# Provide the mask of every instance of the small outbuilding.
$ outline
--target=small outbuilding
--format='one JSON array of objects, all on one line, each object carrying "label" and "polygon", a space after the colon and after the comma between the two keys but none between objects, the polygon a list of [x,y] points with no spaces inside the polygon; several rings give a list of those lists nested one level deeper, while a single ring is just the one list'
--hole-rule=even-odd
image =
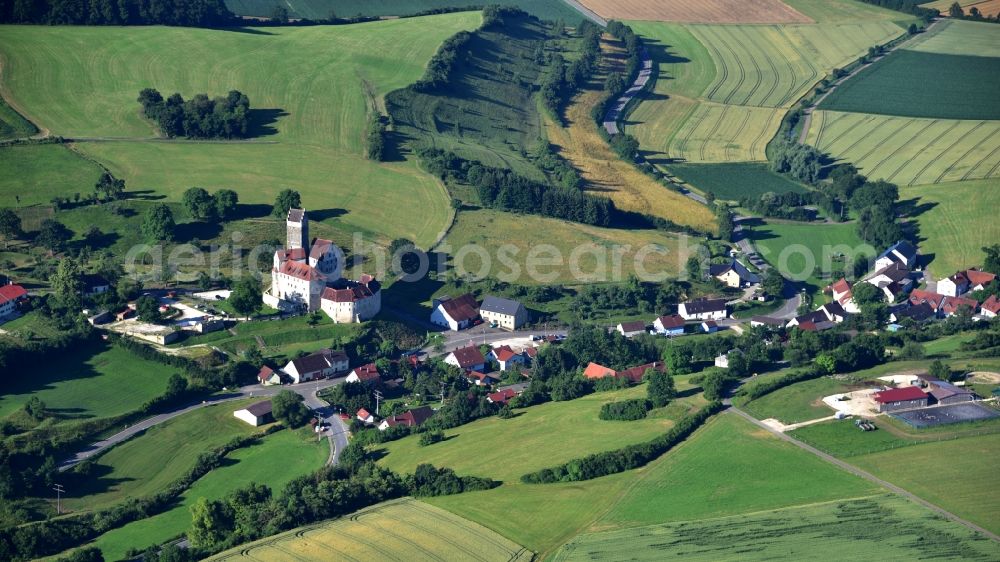
[{"label": "small outbuilding", "polygon": [[234,411],[234,417],[235,417],[253,426],[260,426],[274,421],[272,413],[272,404],[270,400],[266,400],[252,404],[243,409]]}]

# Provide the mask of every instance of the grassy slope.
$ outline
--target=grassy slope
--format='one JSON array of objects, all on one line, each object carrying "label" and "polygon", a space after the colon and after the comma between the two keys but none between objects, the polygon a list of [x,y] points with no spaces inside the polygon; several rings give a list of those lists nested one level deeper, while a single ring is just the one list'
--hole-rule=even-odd
[{"label": "grassy slope", "polygon": [[[1000,110],[995,103],[995,93],[1000,84],[1000,57],[986,57],[925,52],[901,49],[880,60],[834,90],[819,106],[823,109],[902,116],[953,119],[1000,119]],[[949,34],[949,28],[940,33]]]},{"label": "grassy slope", "polygon": [[[290,557],[299,560],[326,560],[332,551],[349,560],[386,560],[417,556],[429,556],[443,560],[467,560],[477,562],[526,562],[531,559],[531,553],[526,551],[519,545],[479,525],[427,504],[411,499],[404,499],[376,505],[350,517],[324,522],[295,530],[222,553],[209,559],[215,561],[244,559],[247,555],[262,560]],[[375,535],[378,540],[370,541]]]},{"label": "grassy slope", "polygon": [[96,182],[100,178],[101,171],[99,167],[76,154],[66,147],[58,145],[27,145],[7,147],[0,150],[0,193],[0,205],[11,208],[18,206],[15,195],[20,197],[20,205],[48,204],[54,196],[72,197],[75,192],[86,196],[92,193]]},{"label": "grassy slope", "polygon": [[981,265],[985,256],[980,248],[1000,241],[1000,226],[993,211],[1000,205],[1000,177],[987,180],[971,181],[921,186],[901,189],[900,198],[904,200],[916,198],[918,205],[931,205],[933,206],[918,216],[917,221],[920,227],[921,249],[924,254],[933,254],[935,258],[931,265],[935,277],[942,277],[962,268]]},{"label": "grassy slope", "polygon": [[572,165],[579,170],[587,183],[587,187],[596,194],[611,197],[618,208],[659,216],[680,224],[710,230],[715,228],[713,215],[706,207],[664,187],[661,183],[637,170],[633,165],[620,159],[600,135],[591,116],[591,110],[604,96],[602,85],[608,72],[622,71],[621,46],[619,42],[602,42],[604,55],[600,70],[586,87],[574,97],[566,111],[566,127],[562,127],[551,119],[546,119],[548,139]]},{"label": "grassy slope", "polygon": [[858,255],[865,253],[875,255],[874,249],[860,240],[857,235],[854,224],[829,224],[821,225],[773,223],[752,228],[751,236],[757,249],[766,260],[780,269],[787,277],[805,281],[813,289],[821,289],[829,283],[833,275],[841,275],[843,271],[843,264],[832,259],[836,255],[853,251]]},{"label": "grassy slope", "polygon": [[[233,462],[215,470],[196,482],[187,492],[182,495],[178,504],[170,510],[150,518],[134,522],[105,534],[95,540],[94,544],[101,549],[107,559],[114,560],[124,556],[126,550],[133,547],[140,548],[164,542],[186,531],[191,524],[190,507],[201,497],[219,499],[235,489],[252,482],[263,483],[270,487],[274,493],[279,493],[286,483],[295,478],[320,468],[328,458],[329,449],[325,439],[318,443],[310,432],[305,430],[294,432],[285,430],[267,437],[261,444],[233,452],[227,458]],[[280,470],[275,460],[280,459]]]},{"label": "grassy slope", "polygon": [[147,400],[162,394],[166,387],[166,380],[176,369],[157,363],[133,357],[121,348],[96,345],[90,348],[70,350],[48,360],[31,376],[12,377],[0,398],[0,416],[4,416],[21,407],[32,395],[40,398],[48,408],[70,417],[105,417],[125,413],[138,408]]},{"label": "grassy slope", "polygon": [[[464,8],[476,4],[467,0],[288,0],[282,4],[287,7],[292,17],[302,17],[314,19],[328,18],[332,10],[339,17],[352,17],[357,15],[372,16],[402,16],[439,8]],[[542,19],[563,19],[568,25],[575,25],[583,15],[561,0],[506,0],[504,5],[517,6]],[[273,12],[275,4],[272,0],[226,0],[226,4],[235,14],[257,16],[270,16]]]},{"label": "grassy slope", "polygon": [[[488,210],[461,211],[445,241],[452,249],[457,250],[468,244],[475,244],[485,249],[495,261],[501,248],[510,245],[517,250],[512,259],[518,267],[517,271],[499,262],[493,263],[492,276],[511,275],[512,281],[520,284],[577,283],[593,281],[616,281],[612,259],[616,248],[623,248],[622,276],[635,271],[636,253],[646,246],[663,250],[665,254],[649,252],[647,257],[638,256],[645,270],[651,274],[665,273],[673,277],[680,271],[688,256],[676,237],[656,231],[627,230],[598,228],[550,218],[524,215],[512,220],[509,214]],[[563,259],[562,265],[537,267],[537,271],[546,276],[536,278],[527,269],[529,249],[540,244],[549,244],[558,249]],[[466,268],[475,273],[481,261],[472,253],[464,263]],[[571,258],[579,247],[578,276],[570,265]],[[599,252],[605,257],[599,259],[588,250]],[[604,274],[600,268],[603,260]]]},{"label": "grassy slope", "polygon": [[851,500],[833,501],[766,512],[705,520],[581,535],[558,553],[554,561],[582,561],[623,557],[636,561],[675,559],[712,562],[723,560],[801,560],[826,558],[830,552],[839,559],[911,560],[922,559],[993,560],[998,554],[997,544],[916,504],[892,495],[883,495]]},{"label": "grassy slope", "polygon": [[[362,158],[362,138],[370,99],[414,81],[443,38],[477,25],[480,15],[465,13],[345,26],[271,29],[250,33],[184,28],[5,27],[0,35],[0,53],[12,63],[4,78],[3,93],[17,101],[29,118],[63,136],[150,138],[152,126],[140,117],[135,98],[139,88],[153,86],[168,94],[177,90],[187,97],[203,91],[215,95],[237,88],[249,96],[253,106],[278,117],[268,125],[265,113],[258,120],[261,129],[275,129],[252,143],[233,144],[120,142],[80,144],[81,149],[101,160],[129,182],[129,190],[150,189],[178,201],[183,190],[192,185],[235,188],[246,203],[270,203],[281,188],[298,188],[308,209],[342,209],[338,222],[346,229],[377,230],[387,237],[406,236],[422,244],[432,241],[446,224],[448,214],[444,189],[409,162],[378,164]],[[414,207],[424,210],[416,217],[406,211]]]},{"label": "grassy slope", "polygon": [[948,441],[918,445],[851,458],[850,462],[910,491],[923,498],[977,524],[993,532],[1000,532],[1000,493],[994,486],[984,485],[995,478],[995,460],[1000,451],[1000,433]]},{"label": "grassy slope", "polygon": [[244,400],[204,407],[149,429],[139,436],[111,449],[95,461],[95,478],[73,492],[73,496],[64,498],[64,505],[71,510],[98,509],[112,505],[129,497],[137,497],[156,493],[193,466],[198,455],[226,443],[233,437],[252,433],[259,430],[233,417],[233,412],[257,400]]}]

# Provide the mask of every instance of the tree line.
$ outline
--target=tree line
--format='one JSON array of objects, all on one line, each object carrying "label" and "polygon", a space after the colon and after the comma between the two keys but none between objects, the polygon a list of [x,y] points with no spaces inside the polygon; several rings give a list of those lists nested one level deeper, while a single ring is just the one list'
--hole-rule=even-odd
[{"label": "tree line", "polygon": [[565,63],[562,56],[558,53],[552,56],[549,73],[544,77],[540,89],[540,95],[544,105],[552,114],[558,118],[562,108],[573,94],[589,80],[597,69],[600,59],[600,43],[601,29],[588,20],[584,20],[577,26],[575,34],[580,38],[581,47],[579,57],[569,64]]},{"label": "tree line", "polygon": [[0,23],[59,25],[161,25],[199,27],[217,27],[236,24],[238,20],[225,4],[224,0],[16,0],[8,2],[0,2]]},{"label": "tree line", "polygon": [[224,97],[209,98],[206,94],[198,94],[186,101],[178,92],[165,99],[156,89],[146,88],[140,91],[137,101],[142,105],[144,115],[156,123],[161,133],[169,137],[182,137],[203,139],[212,138],[245,138],[249,135],[250,121],[250,103],[248,97],[239,91],[233,90]]}]

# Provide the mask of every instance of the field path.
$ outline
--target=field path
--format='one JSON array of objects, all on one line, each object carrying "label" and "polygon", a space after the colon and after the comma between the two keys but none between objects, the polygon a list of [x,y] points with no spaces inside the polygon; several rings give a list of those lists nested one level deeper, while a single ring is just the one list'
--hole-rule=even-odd
[{"label": "field path", "polygon": [[765,429],[779,438],[787,441],[818,457],[851,473],[885,488],[905,498],[924,506],[953,521],[963,525],[995,541],[1000,542],[999,536],[940,507],[925,500],[906,490],[879,478],[863,470],[819,450],[758,420],[740,409],[731,406],[727,411],[742,417],[759,427]]}]

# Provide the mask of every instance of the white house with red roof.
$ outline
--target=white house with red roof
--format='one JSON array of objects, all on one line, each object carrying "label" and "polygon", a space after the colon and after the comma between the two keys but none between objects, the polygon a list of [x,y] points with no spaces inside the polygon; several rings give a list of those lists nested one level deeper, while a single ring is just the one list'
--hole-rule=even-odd
[{"label": "white house with red roof", "polygon": [[526,365],[526,359],[523,353],[516,352],[508,345],[505,345],[492,349],[487,356],[487,358],[498,363],[500,370],[505,371],[520,366]]},{"label": "white house with red roof", "polygon": [[830,285],[828,289],[834,300],[839,303],[846,313],[856,314],[861,311],[853,299],[852,288],[850,284],[845,278],[841,279]]},{"label": "white house with red roof", "polygon": [[369,320],[378,314],[381,308],[381,288],[379,282],[369,275],[362,275],[358,281],[341,280],[336,286],[326,287],[321,295],[321,310],[336,323],[349,323]]},{"label": "white house with red roof", "polygon": [[375,421],[375,416],[365,409],[366,408],[361,408],[356,414],[356,418],[360,421],[366,424],[373,424]]},{"label": "white house with red roof", "polygon": [[447,355],[444,361],[446,363],[467,371],[483,371],[485,367],[486,359],[478,348],[474,346],[469,346],[462,348],[456,349]]},{"label": "white house with red roof", "polygon": [[354,382],[369,385],[377,385],[381,380],[381,376],[376,365],[373,362],[365,365],[357,367],[351,371],[349,375],[345,378],[345,382]]},{"label": "white house with red roof", "polygon": [[937,292],[946,296],[957,297],[971,291],[982,290],[996,278],[996,275],[976,269],[967,269],[969,270],[959,271],[937,283]]},{"label": "white house with red roof", "polygon": [[281,384],[280,374],[267,365],[261,367],[258,373],[257,378],[260,384],[268,386],[271,385],[277,385]]},{"label": "white house with red roof", "polygon": [[28,297],[27,292],[21,285],[9,284],[4,286],[0,287],[0,318],[6,317],[11,315],[17,311],[17,304]]},{"label": "white house with red roof", "polygon": [[433,309],[429,319],[431,323],[448,328],[453,331],[458,331],[470,327],[479,316],[479,304],[471,294],[465,294],[455,298],[445,297],[433,300]]},{"label": "white house with red roof", "polygon": [[991,295],[981,306],[981,313],[984,317],[993,318],[1000,314],[1000,299],[998,299],[996,295]]}]

